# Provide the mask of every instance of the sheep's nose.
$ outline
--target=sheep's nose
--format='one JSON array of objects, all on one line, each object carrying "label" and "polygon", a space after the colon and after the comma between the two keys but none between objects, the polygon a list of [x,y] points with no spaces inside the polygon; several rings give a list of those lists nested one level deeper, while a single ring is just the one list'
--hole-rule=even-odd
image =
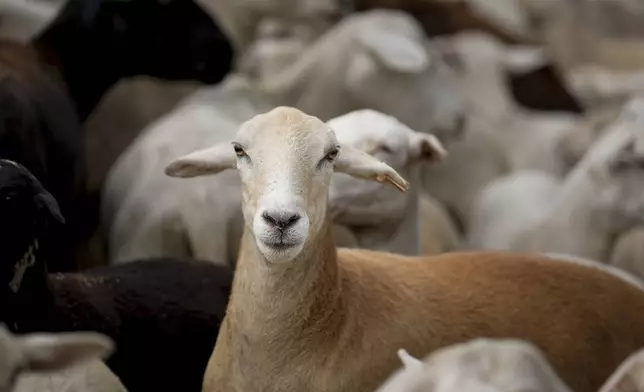
[{"label": "sheep's nose", "polygon": [[292,226],[301,218],[300,214],[288,211],[263,211],[262,216],[266,223],[280,230],[284,230]]}]

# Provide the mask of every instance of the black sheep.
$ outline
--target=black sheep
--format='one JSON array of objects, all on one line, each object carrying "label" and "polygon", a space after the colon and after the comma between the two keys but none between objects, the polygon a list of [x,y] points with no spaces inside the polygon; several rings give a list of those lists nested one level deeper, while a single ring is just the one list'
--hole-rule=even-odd
[{"label": "black sheep", "polygon": [[232,44],[210,15],[193,0],[69,0],[57,16],[33,41],[34,46],[53,64],[59,68],[82,120],[86,119],[108,89],[122,78],[145,75],[167,80],[196,80],[210,84],[219,83],[230,71],[233,64],[234,50]]},{"label": "black sheep", "polygon": [[[234,52],[232,44],[210,16],[193,0],[69,0],[56,17],[34,40],[31,47],[5,41],[0,44],[0,157],[16,161],[26,166],[54,195],[69,226],[71,247],[85,242],[98,227],[99,194],[87,194],[86,176],[85,135],[81,126],[109,88],[124,78],[145,75],[167,80],[196,80],[207,83],[218,83],[232,68]],[[68,263],[49,266],[56,271],[68,271],[73,264]]]},{"label": "black sheep", "polygon": [[108,335],[116,342],[116,351],[106,363],[131,392],[168,391],[201,391],[202,378],[224,315],[232,283],[232,270],[206,262],[165,259],[142,260],[129,263],[92,269],[81,273],[47,273],[48,259],[57,257],[52,234],[63,222],[55,201],[25,168],[10,161],[0,160],[0,213],[3,217],[0,232],[4,236],[0,276],[5,288],[0,298],[0,318],[14,333],[80,331],[95,331]]}]

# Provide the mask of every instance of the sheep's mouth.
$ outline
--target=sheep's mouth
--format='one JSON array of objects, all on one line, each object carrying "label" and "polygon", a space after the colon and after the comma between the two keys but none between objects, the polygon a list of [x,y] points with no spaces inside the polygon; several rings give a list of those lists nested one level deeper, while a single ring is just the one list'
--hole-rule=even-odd
[{"label": "sheep's mouth", "polygon": [[264,245],[272,249],[283,251],[281,250],[287,250],[295,247],[299,245],[300,244],[295,242],[277,241],[263,241]]}]

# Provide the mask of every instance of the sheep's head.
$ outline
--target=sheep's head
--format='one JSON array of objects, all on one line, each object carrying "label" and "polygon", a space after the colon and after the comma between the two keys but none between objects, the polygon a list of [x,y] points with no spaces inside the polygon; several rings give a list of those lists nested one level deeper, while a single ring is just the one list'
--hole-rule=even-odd
[{"label": "sheep's head", "polygon": [[[375,157],[393,168],[405,178],[412,178],[416,168],[423,162],[436,163],[442,160],[447,154],[440,141],[431,134],[414,131],[393,117],[368,109],[354,111],[326,122],[334,131],[340,143],[355,148]],[[330,193],[330,206],[333,219],[338,223],[352,226],[352,206],[362,210],[369,206],[375,217],[380,217],[380,222],[396,229],[392,223],[398,223],[405,215],[405,210],[410,202],[418,202],[411,192],[402,194],[391,188],[378,183],[362,181],[346,175],[338,174],[332,178]]]},{"label": "sheep's head", "polygon": [[113,341],[105,335],[89,332],[57,333],[35,333],[18,336],[11,334],[4,325],[0,325],[0,392],[9,392],[13,391],[20,375],[31,372],[50,372],[64,369],[91,359],[103,359],[113,351],[114,345]]},{"label": "sheep's head", "polygon": [[376,392],[412,392],[421,391],[444,392],[462,392],[539,391],[570,392],[568,388],[555,373],[540,350],[530,343],[512,339],[488,339],[482,338],[436,350],[421,362],[403,351],[398,353],[404,367],[395,373],[379,388]]},{"label": "sheep's head", "polygon": [[243,212],[247,230],[254,235],[258,249],[269,262],[291,261],[300,253],[309,239],[313,242],[325,225],[329,183],[334,170],[367,179],[389,182],[405,192],[409,184],[391,167],[371,156],[347,145],[339,143],[333,130],[325,123],[294,108],[278,107],[266,113],[258,115],[241,125],[234,143],[225,143],[178,158],[167,166],[165,174],[175,177],[192,177],[213,174],[236,167],[242,180]]},{"label": "sheep's head", "polygon": [[644,190],[644,96],[638,96],[631,99],[623,108],[620,114],[608,127],[599,139],[593,145],[584,157],[570,174],[572,182],[578,179],[584,181],[590,180],[593,185],[592,195],[594,216],[593,225],[601,225],[605,229],[616,231],[624,230],[644,222],[644,201],[642,197]]},{"label": "sheep's head", "polygon": [[42,278],[46,267],[44,261],[34,268],[36,256],[43,253],[41,248],[44,244],[39,241],[54,231],[60,229],[64,222],[56,201],[51,194],[46,191],[38,181],[25,167],[10,160],[0,159],[0,215],[3,223],[0,227],[0,237],[3,238],[2,263],[0,263],[0,273],[7,285],[6,290],[16,293],[19,289],[25,274],[34,269],[40,269],[34,273]]},{"label": "sheep's head", "polygon": [[[343,53],[338,55],[349,59],[347,65],[339,73],[346,79],[339,82],[345,85],[349,96],[356,107],[370,108],[394,116],[415,130],[431,132],[438,128],[449,130],[456,128],[463,119],[465,112],[464,101],[457,89],[458,74],[446,65],[439,52],[432,46],[419,23],[411,16],[405,12],[390,10],[373,10],[345,18],[335,30],[336,46],[343,46]],[[354,42],[350,50],[345,42]]]}]

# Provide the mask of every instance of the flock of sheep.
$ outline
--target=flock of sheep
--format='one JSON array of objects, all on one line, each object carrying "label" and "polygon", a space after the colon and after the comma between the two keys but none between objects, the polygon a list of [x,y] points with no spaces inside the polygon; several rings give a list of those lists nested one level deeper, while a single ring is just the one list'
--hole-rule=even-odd
[{"label": "flock of sheep", "polygon": [[[355,0],[0,0],[0,283],[0,391],[31,392],[203,391],[464,392],[487,391],[644,392],[644,54],[644,3],[638,0]],[[544,78],[518,95],[515,78],[542,77],[547,68],[558,86],[544,89]],[[439,10],[446,12],[445,31],[437,35]],[[412,11],[426,5],[428,18]],[[545,90],[545,104],[534,104]]]}]

